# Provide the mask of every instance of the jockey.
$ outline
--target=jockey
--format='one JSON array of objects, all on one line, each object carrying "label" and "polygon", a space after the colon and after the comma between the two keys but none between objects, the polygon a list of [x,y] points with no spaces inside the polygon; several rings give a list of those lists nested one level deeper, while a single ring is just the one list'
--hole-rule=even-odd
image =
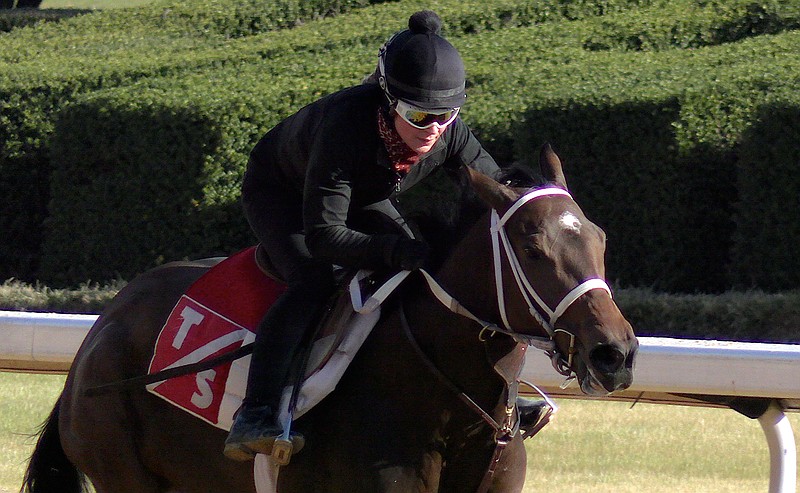
[{"label": "jockey", "polygon": [[[457,171],[465,164],[493,177],[500,169],[458,115],[466,99],[464,64],[457,50],[440,35],[441,20],[433,11],[420,11],[409,17],[409,28],[393,35],[380,50],[377,71],[362,84],[336,92],[304,107],[269,131],[252,150],[243,182],[242,196],[246,218],[287,288],[259,325],[250,366],[246,395],[225,443],[225,455],[236,460],[249,460],[257,453],[270,454],[275,440],[283,433],[276,421],[281,394],[291,370],[294,356],[322,315],[322,309],[336,288],[332,265],[371,270],[413,270],[423,266],[431,251],[425,242],[399,234],[366,234],[352,228],[353,215],[365,206],[384,202],[408,190],[440,166]],[[302,446],[302,436],[291,435],[295,452]],[[395,210],[385,213],[400,216]]]}]

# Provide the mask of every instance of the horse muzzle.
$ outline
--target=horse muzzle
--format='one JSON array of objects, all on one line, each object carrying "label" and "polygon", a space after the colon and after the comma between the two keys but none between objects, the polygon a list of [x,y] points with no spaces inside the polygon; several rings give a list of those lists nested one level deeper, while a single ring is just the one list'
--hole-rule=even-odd
[{"label": "horse muzzle", "polygon": [[616,391],[627,389],[633,382],[633,371],[636,353],[638,349],[638,342],[634,339],[632,344],[627,347],[614,343],[602,343],[596,345],[574,361],[574,371],[580,383],[581,389],[586,395],[606,395]]}]

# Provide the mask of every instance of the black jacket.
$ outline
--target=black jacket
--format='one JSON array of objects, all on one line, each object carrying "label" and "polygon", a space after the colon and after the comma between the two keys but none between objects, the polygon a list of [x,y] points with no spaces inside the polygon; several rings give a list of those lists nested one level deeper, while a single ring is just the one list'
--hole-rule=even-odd
[{"label": "black jacket", "polygon": [[[466,164],[493,177],[499,168],[459,117],[449,126],[431,150],[403,178],[392,169],[385,147],[378,133],[377,112],[385,97],[376,83],[351,87],[327,96],[303,108],[277,125],[262,138],[252,151],[243,186],[243,200],[248,218],[259,236],[304,231],[306,244],[313,257],[346,267],[379,268],[389,264],[396,237],[387,235],[366,235],[347,227],[348,215],[353,211],[403,192],[419,182],[440,166],[457,169]],[[286,231],[286,207],[302,212],[302,224],[297,224],[293,231]]]}]

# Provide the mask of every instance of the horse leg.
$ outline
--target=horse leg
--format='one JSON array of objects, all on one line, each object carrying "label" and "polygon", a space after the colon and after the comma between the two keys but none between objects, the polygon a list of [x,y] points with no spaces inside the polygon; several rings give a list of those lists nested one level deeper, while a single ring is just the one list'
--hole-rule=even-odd
[{"label": "horse leg", "polygon": [[[441,493],[459,493],[467,491],[477,491],[489,469],[491,460],[495,449],[495,445],[492,439],[482,439],[468,442],[457,456],[448,459],[447,464],[442,476]],[[518,435],[503,450],[490,482],[488,493],[519,493],[523,490],[526,473],[526,452],[522,438]]]},{"label": "horse leg", "polygon": [[507,446],[503,453],[497,467],[491,487],[489,491],[493,493],[517,493],[522,491],[525,481],[527,469],[527,456],[523,440],[518,434]]}]

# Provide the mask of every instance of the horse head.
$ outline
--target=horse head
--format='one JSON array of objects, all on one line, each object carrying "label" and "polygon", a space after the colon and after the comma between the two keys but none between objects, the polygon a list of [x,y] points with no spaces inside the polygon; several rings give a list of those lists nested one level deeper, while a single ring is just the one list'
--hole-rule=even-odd
[{"label": "horse head", "polygon": [[491,221],[494,273],[497,295],[497,310],[505,330],[524,340],[533,341],[545,338],[551,347],[548,351],[557,370],[566,376],[576,376],[583,392],[589,394],[602,394],[628,388],[632,381],[632,371],[638,343],[631,326],[614,302],[605,278],[604,258],[606,237],[602,229],[588,219],[569,193],[560,160],[547,143],[540,153],[540,166],[547,184],[533,189],[521,189],[501,184],[469,169],[470,179],[477,193],[493,209]]}]

